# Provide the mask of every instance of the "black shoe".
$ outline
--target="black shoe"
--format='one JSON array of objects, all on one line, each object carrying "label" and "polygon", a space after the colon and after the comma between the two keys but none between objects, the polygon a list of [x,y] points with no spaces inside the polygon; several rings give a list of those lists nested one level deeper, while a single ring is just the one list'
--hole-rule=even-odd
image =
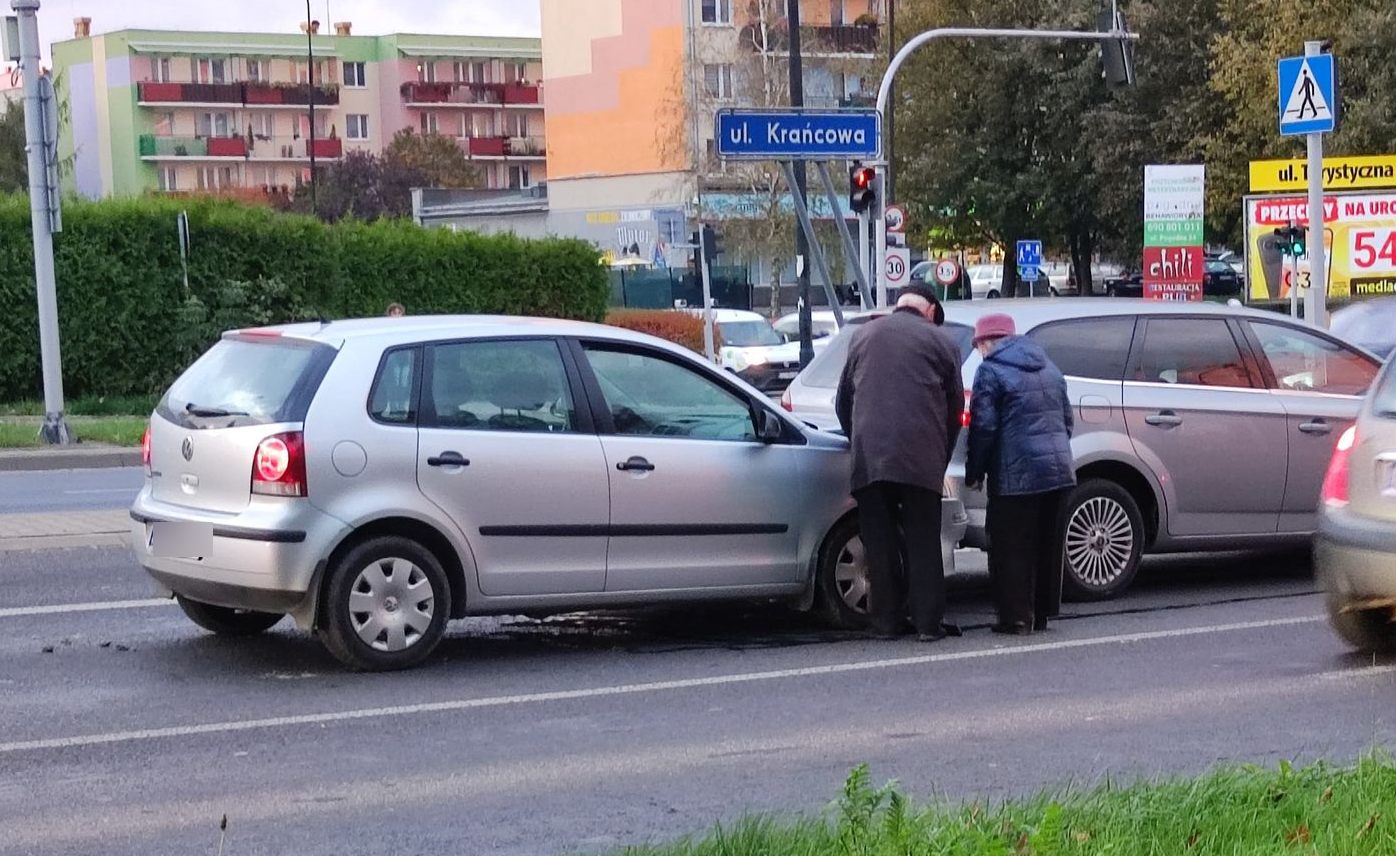
[{"label": "black shoe", "polygon": [[1032,624],[1032,628],[1034,632],[1042,632],[1047,630],[1048,626],[1048,619],[1035,619]]},{"label": "black shoe", "polygon": [[920,642],[932,642],[939,641],[948,637],[961,637],[963,633],[960,627],[956,625],[947,623],[943,623],[938,630],[929,632],[918,632],[917,639]]},{"label": "black shoe", "polygon": [[991,631],[996,634],[1020,636],[1028,636],[1034,631],[1031,625],[1025,622],[1000,622],[995,624],[991,627]]}]

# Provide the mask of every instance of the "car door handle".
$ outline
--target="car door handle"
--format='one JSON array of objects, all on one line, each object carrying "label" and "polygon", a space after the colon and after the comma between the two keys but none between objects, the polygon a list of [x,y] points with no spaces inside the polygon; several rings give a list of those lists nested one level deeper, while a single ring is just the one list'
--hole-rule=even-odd
[{"label": "car door handle", "polygon": [[427,459],[427,465],[434,467],[462,467],[470,465],[470,461],[455,451],[446,451],[437,456],[432,456]]},{"label": "car door handle", "polygon": [[1313,421],[1302,423],[1297,427],[1301,432],[1312,435],[1326,435],[1332,432],[1332,426],[1322,419],[1316,419]]},{"label": "car door handle", "polygon": [[1183,422],[1182,418],[1178,416],[1170,411],[1164,411],[1157,414],[1149,415],[1143,419],[1149,425],[1168,428],[1180,426]]},{"label": "car door handle", "polygon": [[641,472],[650,472],[656,470],[655,466],[646,459],[639,456],[633,456],[625,461],[617,463],[616,467],[618,471]]}]

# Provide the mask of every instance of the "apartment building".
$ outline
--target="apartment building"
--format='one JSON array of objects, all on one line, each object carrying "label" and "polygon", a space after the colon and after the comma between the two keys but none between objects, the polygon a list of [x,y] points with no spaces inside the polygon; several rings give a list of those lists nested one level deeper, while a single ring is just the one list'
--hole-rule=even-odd
[{"label": "apartment building", "polygon": [[60,142],[60,154],[74,158],[67,186],[86,196],[132,195],[152,191],[288,191],[308,177],[312,154],[317,165],[339,161],[347,151],[380,152],[400,129],[409,128],[451,136],[479,168],[490,188],[527,188],[547,179],[541,53],[538,39],[408,34],[357,36],[349,22],[335,23],[333,33],[321,32],[318,22],[299,32],[259,33],[126,30],[92,36],[90,18],[77,18],[74,38],[53,45],[54,69],[71,117]]}]

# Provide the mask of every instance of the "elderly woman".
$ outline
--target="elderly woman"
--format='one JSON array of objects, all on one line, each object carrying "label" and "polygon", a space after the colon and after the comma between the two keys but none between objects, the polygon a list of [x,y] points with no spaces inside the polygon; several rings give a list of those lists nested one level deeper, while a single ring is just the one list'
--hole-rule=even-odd
[{"label": "elderly woman", "polygon": [[1073,423],[1066,383],[1061,373],[1035,341],[1017,335],[1012,317],[995,313],[978,319],[973,342],[983,358],[973,385],[965,483],[976,490],[988,482],[989,563],[998,620],[994,632],[1024,636],[1047,627],[1047,619],[1059,612],[1062,577],[1061,511],[1066,492],[1076,483],[1070,441]]}]

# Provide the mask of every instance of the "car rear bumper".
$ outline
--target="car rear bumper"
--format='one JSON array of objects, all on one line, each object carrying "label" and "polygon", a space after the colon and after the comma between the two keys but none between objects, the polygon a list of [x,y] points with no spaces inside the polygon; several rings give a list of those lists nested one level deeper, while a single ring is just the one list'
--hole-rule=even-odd
[{"label": "car rear bumper", "polygon": [[1330,593],[1348,601],[1367,599],[1396,599],[1396,524],[1360,517],[1342,509],[1325,509],[1320,518],[1320,525],[1315,541],[1315,566],[1321,580]]},{"label": "car rear bumper", "polygon": [[[139,495],[130,512],[133,549],[137,560],[164,591],[215,605],[272,612],[289,612],[302,602],[312,586],[318,567],[348,530],[347,525],[300,500],[253,503],[241,514],[222,514],[200,511],[153,500],[147,488]],[[151,548],[151,527],[158,522],[192,523],[210,527],[212,535],[207,556],[184,558],[156,555]]]},{"label": "car rear bumper", "polygon": [[790,385],[800,370],[798,365],[763,364],[750,366],[736,374],[741,378],[764,393],[782,392]]}]

